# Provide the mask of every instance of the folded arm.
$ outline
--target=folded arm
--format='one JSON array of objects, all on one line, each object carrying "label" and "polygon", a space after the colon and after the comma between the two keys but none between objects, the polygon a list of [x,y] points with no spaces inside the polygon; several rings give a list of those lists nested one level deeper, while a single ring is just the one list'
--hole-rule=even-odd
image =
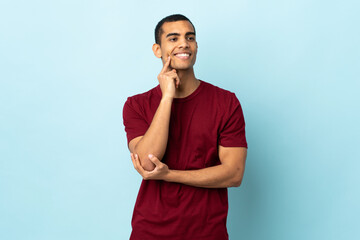
[{"label": "folded arm", "polygon": [[148,158],[148,154],[151,153],[159,159],[161,160],[164,155],[167,146],[171,108],[176,89],[179,87],[180,81],[175,69],[171,69],[170,64],[170,57],[168,57],[166,62],[163,66],[163,68],[158,76],[160,86],[162,93],[162,98],[157,109],[150,125],[148,129],[144,135],[133,139],[129,143],[129,149],[131,153],[135,153],[139,156],[139,160],[142,167],[146,170],[150,171],[154,169],[155,167],[154,163]]},{"label": "folded arm", "polygon": [[141,166],[138,158],[133,154],[131,155],[135,169],[140,173],[145,180],[153,179],[171,182],[175,182],[198,187],[211,188],[216,188],[237,187],[241,185],[244,172],[247,152],[247,149],[243,147],[225,147],[219,146],[219,157],[222,164],[219,165],[197,170],[174,170],[168,169],[167,165],[161,162],[154,156],[150,154],[149,158],[156,166],[154,170],[150,171],[144,170]]},{"label": "folded arm", "polygon": [[160,103],[151,123],[146,133],[142,136],[132,139],[129,143],[129,148],[130,152],[138,154],[141,164],[145,170],[152,171],[155,167],[154,163],[148,158],[148,154],[151,153],[159,159],[162,159],[166,149],[168,138],[170,115],[172,100],[171,98],[163,98]]}]

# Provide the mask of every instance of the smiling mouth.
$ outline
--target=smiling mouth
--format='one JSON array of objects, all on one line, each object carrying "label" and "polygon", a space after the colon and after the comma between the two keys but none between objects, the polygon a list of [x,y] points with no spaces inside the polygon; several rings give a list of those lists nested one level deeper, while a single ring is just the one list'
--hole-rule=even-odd
[{"label": "smiling mouth", "polygon": [[176,53],[178,54],[174,54],[174,56],[180,59],[186,60],[187,59],[191,56],[191,53]]}]

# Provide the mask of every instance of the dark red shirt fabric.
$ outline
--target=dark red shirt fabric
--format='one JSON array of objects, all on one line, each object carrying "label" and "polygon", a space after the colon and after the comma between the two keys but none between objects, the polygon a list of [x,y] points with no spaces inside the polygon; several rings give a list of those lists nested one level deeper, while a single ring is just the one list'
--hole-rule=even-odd
[{"label": "dark red shirt fabric", "polygon": [[[220,164],[218,153],[218,145],[226,147],[247,147],[245,135],[245,124],[241,106],[234,93],[220,88],[200,80],[200,86],[190,95],[184,98],[177,98],[173,100],[170,121],[168,144],[162,162],[166,163],[170,169],[185,170],[200,169]],[[228,209],[227,188],[212,189],[195,187],[182,184],[155,180],[143,180],[137,198],[133,214],[131,240],[228,240],[226,224]],[[128,98],[123,109],[123,117],[128,143],[134,138],[145,134],[150,125],[161,99],[161,90],[159,85],[149,91]]]}]

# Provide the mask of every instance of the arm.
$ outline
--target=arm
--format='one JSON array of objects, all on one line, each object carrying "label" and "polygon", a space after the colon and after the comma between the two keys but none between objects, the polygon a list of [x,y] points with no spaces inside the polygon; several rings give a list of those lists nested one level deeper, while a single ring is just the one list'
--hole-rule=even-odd
[{"label": "arm", "polygon": [[241,185],[244,172],[247,152],[247,149],[242,147],[225,147],[219,146],[219,157],[222,164],[219,165],[197,170],[169,170],[167,166],[159,161],[156,157],[150,157],[150,160],[157,166],[153,171],[149,172],[142,169],[135,155],[132,155],[132,159],[136,170],[142,175],[145,180],[151,179],[164,180],[170,182],[175,182],[198,187],[211,188],[216,188],[237,187]]},{"label": "arm", "polygon": [[129,143],[129,148],[130,152],[135,153],[139,156],[140,162],[144,169],[149,171],[153,170],[155,166],[151,160],[147,156],[150,152],[159,159],[161,160],[165,152],[167,144],[168,138],[169,125],[172,101],[175,94],[175,87],[179,85],[180,81],[174,69],[169,72],[170,57],[168,59],[158,77],[158,78],[162,92],[162,98],[155,114],[149,128],[144,135],[133,139]]}]

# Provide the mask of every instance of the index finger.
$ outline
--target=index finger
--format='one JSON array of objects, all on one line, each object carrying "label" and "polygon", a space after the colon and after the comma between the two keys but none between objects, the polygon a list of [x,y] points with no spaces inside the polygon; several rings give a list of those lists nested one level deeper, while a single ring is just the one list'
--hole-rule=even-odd
[{"label": "index finger", "polygon": [[164,65],[161,71],[161,73],[165,73],[168,69],[169,71],[170,60],[170,56],[168,56],[167,60]]},{"label": "index finger", "polygon": [[142,175],[142,174],[144,170],[142,167],[140,162],[138,158],[138,155],[136,154],[131,153],[131,158],[135,169]]}]

